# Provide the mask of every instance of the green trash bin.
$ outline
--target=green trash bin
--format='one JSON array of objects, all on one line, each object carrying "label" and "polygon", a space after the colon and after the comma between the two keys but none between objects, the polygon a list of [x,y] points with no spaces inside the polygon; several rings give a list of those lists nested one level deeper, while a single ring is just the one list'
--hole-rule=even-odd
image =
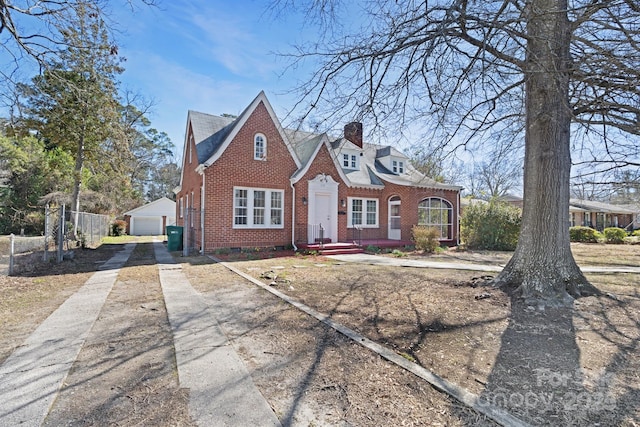
[{"label": "green trash bin", "polygon": [[167,226],[166,230],[168,238],[168,244],[167,246],[169,251],[179,251],[183,249],[183,227],[179,226]]}]

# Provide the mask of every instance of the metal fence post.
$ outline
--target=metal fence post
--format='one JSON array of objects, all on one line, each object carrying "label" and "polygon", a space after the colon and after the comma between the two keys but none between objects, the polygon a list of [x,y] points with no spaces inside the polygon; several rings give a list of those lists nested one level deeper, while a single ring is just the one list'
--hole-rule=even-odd
[{"label": "metal fence post", "polygon": [[45,206],[45,213],[44,236],[44,248],[43,261],[46,262],[48,261],[48,248],[49,242],[48,237],[49,239],[50,217],[50,207],[48,203]]},{"label": "metal fence post", "polygon": [[65,233],[65,205],[63,204],[60,209],[60,214],[58,234],[57,262],[60,263],[63,261],[63,245],[65,237],[64,235]]},{"label": "metal fence post", "polygon": [[13,274],[14,264],[15,242],[15,236],[12,232],[9,237],[10,237],[10,247],[9,266],[8,275],[12,275]]}]

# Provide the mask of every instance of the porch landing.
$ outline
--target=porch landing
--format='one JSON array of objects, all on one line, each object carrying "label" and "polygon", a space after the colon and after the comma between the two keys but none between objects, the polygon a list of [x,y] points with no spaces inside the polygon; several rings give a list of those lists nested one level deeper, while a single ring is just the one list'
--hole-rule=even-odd
[{"label": "porch landing", "polygon": [[299,250],[310,251],[315,251],[322,255],[331,255],[352,254],[363,253],[367,247],[372,246],[382,249],[397,248],[402,248],[406,246],[412,246],[415,244],[411,241],[383,239],[364,239],[359,242],[340,242],[332,243],[330,242],[306,244],[308,243],[297,244]]}]

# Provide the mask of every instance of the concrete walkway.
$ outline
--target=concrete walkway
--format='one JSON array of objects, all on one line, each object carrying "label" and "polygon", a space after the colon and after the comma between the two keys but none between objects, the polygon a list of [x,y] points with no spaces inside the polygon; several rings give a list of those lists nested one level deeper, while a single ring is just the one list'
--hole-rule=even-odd
[{"label": "concrete walkway", "polygon": [[247,369],[228,341],[204,299],[190,284],[180,265],[177,265],[162,243],[153,243],[170,324],[173,332],[180,386],[190,389],[189,411],[191,415],[200,426],[281,426],[280,422],[269,405],[254,384]]},{"label": "concrete walkway", "polygon": [[[331,255],[327,257],[344,262],[352,262],[373,265],[408,267],[421,268],[447,269],[464,270],[486,272],[500,272],[504,266],[454,262],[439,262],[423,260],[408,259],[397,257],[391,257],[367,254],[347,254],[343,255]],[[640,273],[640,267],[623,266],[615,267],[581,266],[581,271],[585,273]]]},{"label": "concrete walkway", "polygon": [[119,273],[119,269],[125,264],[135,247],[135,243],[125,245],[123,250],[117,253],[100,267],[100,271],[93,274],[78,291],[71,296],[38,327],[6,360],[0,367],[0,426],[40,426],[47,414],[72,365],[75,361],[113,286]]}]

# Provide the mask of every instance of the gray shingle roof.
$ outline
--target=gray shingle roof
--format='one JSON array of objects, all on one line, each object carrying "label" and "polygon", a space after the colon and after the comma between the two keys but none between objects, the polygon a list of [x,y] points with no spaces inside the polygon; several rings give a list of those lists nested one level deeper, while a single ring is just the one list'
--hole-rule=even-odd
[{"label": "gray shingle roof", "polygon": [[309,162],[318,145],[322,142],[323,134],[317,134],[295,130],[285,129],[285,133],[303,167]]},{"label": "gray shingle roof", "polygon": [[[359,169],[355,170],[342,168],[342,172],[350,186],[361,187],[384,187],[385,181],[399,185],[460,190],[460,186],[441,184],[415,170],[407,161],[403,175],[395,174],[387,169],[378,159],[387,156],[407,157],[394,147],[366,144],[361,148],[344,138],[337,138],[331,142],[330,146],[337,158],[335,163],[337,168],[341,168],[340,153],[343,149],[361,152]],[[189,116],[192,125],[197,151],[198,160],[201,165],[218,151],[246,111],[237,119],[216,116],[189,110]],[[300,167],[292,178],[302,173],[306,166],[311,161],[318,148],[327,138],[326,134],[319,134],[290,129],[284,129],[284,133],[293,151],[300,162]]]},{"label": "gray shingle roof", "polygon": [[216,116],[195,111],[189,111],[189,115],[193,132],[196,148],[198,163],[204,163],[220,146],[226,137],[231,131],[235,122],[235,118]]},{"label": "gray shingle roof", "polygon": [[587,211],[596,212],[610,213],[625,214],[635,214],[635,211],[626,207],[615,205],[609,204],[609,203],[577,199],[570,199],[570,205],[583,209]]},{"label": "gray shingle roof", "polygon": [[234,118],[217,116],[196,111],[190,110],[189,115],[196,145],[208,138],[235,120]]}]

